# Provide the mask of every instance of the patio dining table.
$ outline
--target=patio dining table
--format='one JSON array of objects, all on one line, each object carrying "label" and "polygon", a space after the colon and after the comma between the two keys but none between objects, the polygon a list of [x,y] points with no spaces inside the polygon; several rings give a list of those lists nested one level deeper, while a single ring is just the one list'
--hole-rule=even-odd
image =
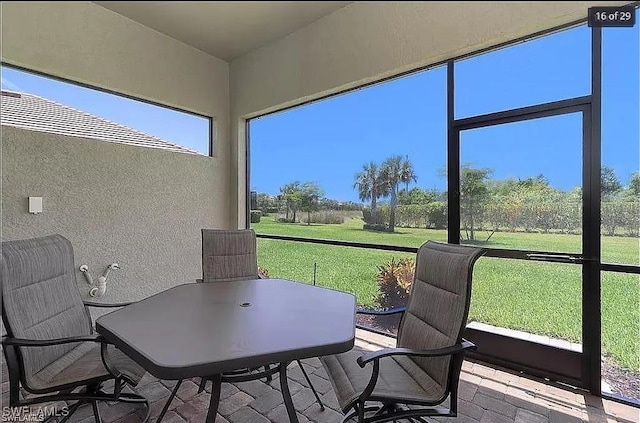
[{"label": "patio dining table", "polygon": [[283,399],[290,421],[294,423],[298,420],[289,389],[286,374],[287,365],[294,360],[345,352],[353,348],[355,337],[355,297],[351,294],[283,279],[257,279],[253,280],[206,283],[191,283],[180,285],[100,317],[96,321],[96,331],[134,360],[154,376],[161,379],[176,380],[198,377],[212,380],[213,384],[206,422],[213,423],[216,416],[224,374],[247,368],[255,368],[277,363]]}]

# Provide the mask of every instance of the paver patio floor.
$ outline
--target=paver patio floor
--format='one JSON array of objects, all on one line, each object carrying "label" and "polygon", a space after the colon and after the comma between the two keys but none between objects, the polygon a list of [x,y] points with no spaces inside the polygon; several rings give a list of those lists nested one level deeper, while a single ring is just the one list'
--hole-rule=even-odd
[{"label": "paver patio floor", "polygon": [[[577,391],[522,376],[513,372],[465,360],[459,388],[459,412],[457,418],[440,418],[432,420],[440,422],[491,423],[568,423],[585,421],[603,423],[628,422],[640,422],[640,409],[603,399]],[[215,423],[289,423],[283,402],[277,375],[270,383],[256,381],[233,384],[223,384],[218,417]],[[318,359],[311,359],[302,361],[326,407],[325,411],[321,411],[297,364],[293,362],[288,368],[289,384],[294,404],[298,412],[300,423],[336,423],[341,421],[342,416],[327,376]],[[184,382],[163,421],[167,423],[204,423],[210,397],[210,384],[205,392],[198,394],[198,379]],[[163,381],[146,374],[136,390],[152,402],[152,412],[150,422],[154,422],[176,381]],[[118,403],[99,405],[104,423],[139,423],[144,415],[144,406]],[[394,345],[394,339],[358,330],[356,348],[363,350],[374,350]],[[91,406],[84,406],[75,413],[69,421],[77,423],[89,423],[94,421]],[[2,396],[2,406],[8,405],[8,382],[4,377],[7,371],[3,367]]]}]

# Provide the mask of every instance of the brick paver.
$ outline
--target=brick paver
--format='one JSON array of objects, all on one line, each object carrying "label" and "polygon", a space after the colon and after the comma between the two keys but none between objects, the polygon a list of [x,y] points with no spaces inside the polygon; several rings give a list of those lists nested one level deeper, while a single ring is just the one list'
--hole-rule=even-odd
[{"label": "brick paver", "polygon": [[[431,422],[456,423],[568,423],[575,422],[640,423],[640,409],[631,407],[530,378],[526,378],[516,373],[475,362],[464,361],[460,384],[458,418],[433,418]],[[216,423],[288,423],[288,417],[283,404],[278,375],[269,383],[263,380],[233,384],[222,384],[221,399]],[[306,370],[319,393],[326,409],[321,411],[297,364],[293,362],[288,369],[289,385],[300,423],[339,423],[343,417],[327,376],[319,360],[317,358],[303,361]],[[170,423],[204,423],[210,397],[211,383],[207,385],[206,392],[196,393],[200,379],[194,379],[183,383],[163,422]],[[136,389],[152,401],[150,422],[154,422],[176,381],[159,381],[147,373]],[[104,423],[140,423],[146,410],[141,405],[118,403],[102,403],[100,408]],[[393,345],[393,339],[358,331],[357,348],[364,350],[377,349]],[[78,410],[68,422],[72,423],[92,423],[93,419],[91,408],[86,406]],[[4,365],[2,372],[2,405],[8,405],[8,387]]]},{"label": "brick paver", "polygon": [[548,423],[548,419],[546,416],[532,412],[526,409],[519,408],[516,415],[515,419],[515,423]]}]

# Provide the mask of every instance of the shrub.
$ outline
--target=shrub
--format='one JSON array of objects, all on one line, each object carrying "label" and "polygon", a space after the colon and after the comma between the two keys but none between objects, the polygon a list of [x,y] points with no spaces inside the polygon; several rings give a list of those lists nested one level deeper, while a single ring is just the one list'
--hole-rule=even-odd
[{"label": "shrub", "polygon": [[336,224],[343,224],[345,219],[341,212],[332,210],[321,210],[323,211],[311,212],[309,220],[307,216],[303,217],[303,222],[306,223]]},{"label": "shrub", "polygon": [[370,208],[368,207],[363,208],[362,211],[364,221],[369,224],[381,224],[388,223],[390,218],[390,208],[388,204],[384,203],[378,203],[376,210],[376,222],[372,221]]},{"label": "shrub", "polygon": [[640,230],[640,202],[636,201],[631,202],[627,202],[625,205],[624,214],[624,221],[623,225],[630,236],[638,237]]},{"label": "shrub", "polygon": [[448,213],[447,206],[447,202],[436,201],[429,204],[428,211],[428,219],[430,226],[435,229],[445,229],[447,226]]},{"label": "shrub", "polygon": [[434,201],[423,204],[399,205],[396,211],[396,225],[406,227],[442,229],[446,229],[447,219],[447,207],[445,202],[438,201]]},{"label": "shrub", "polygon": [[270,274],[268,270],[266,268],[259,266],[258,267],[258,271],[259,275],[260,275],[265,278],[270,278]]},{"label": "shrub", "polygon": [[379,286],[379,293],[377,301],[383,310],[404,306],[406,305],[415,273],[415,262],[410,258],[402,258],[396,261],[393,257],[390,261],[381,266],[378,266],[378,273],[376,280]]},{"label": "shrub", "polygon": [[250,222],[253,223],[259,223],[261,219],[262,212],[259,210],[251,210],[250,213]]},{"label": "shrub", "polygon": [[363,220],[367,223],[371,223],[372,219],[371,218],[371,212],[369,208],[363,208],[362,212],[363,216]]},{"label": "shrub", "polygon": [[278,216],[276,219],[277,222],[280,223],[297,223],[291,219],[288,219],[284,216]]}]

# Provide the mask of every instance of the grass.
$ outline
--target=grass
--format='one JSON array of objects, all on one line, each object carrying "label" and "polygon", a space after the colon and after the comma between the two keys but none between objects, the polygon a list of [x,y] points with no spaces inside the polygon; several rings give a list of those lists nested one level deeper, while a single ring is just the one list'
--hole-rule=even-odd
[{"label": "grass", "polygon": [[[447,230],[440,230],[409,228],[396,228],[396,232],[390,233],[367,231],[362,230],[362,220],[355,218],[347,220],[342,225],[304,224],[286,224],[275,222],[270,215],[262,218],[260,223],[251,224],[257,233],[283,235],[310,238],[341,240],[380,244],[418,247],[428,239],[447,242]],[[581,251],[582,235],[496,232],[486,245],[492,248],[512,248],[517,249],[577,253]],[[603,262],[634,264],[640,264],[640,243],[637,238],[625,237],[602,237]],[[483,240],[488,237],[488,233],[481,231],[476,234],[478,239]]]},{"label": "grass", "polygon": [[[475,267],[470,319],[490,324],[564,339],[574,342],[581,342],[581,267],[574,265],[491,258],[480,258]],[[283,277],[310,283],[314,282],[314,262],[316,266],[315,282],[319,285],[354,293],[362,306],[375,307],[378,288],[375,279],[377,267],[394,257],[414,257],[414,254],[316,244],[259,239],[259,264],[267,268],[272,277]],[[621,367],[640,373],[640,275],[602,272],[602,336],[603,351],[614,357]],[[354,241],[392,245],[419,246],[428,239],[446,241],[446,231],[409,228],[399,228],[393,234],[362,231],[362,220],[352,219],[340,225],[302,224],[284,224],[275,222],[269,217],[263,217],[260,223],[251,225],[259,233]],[[495,233],[487,245],[493,248],[513,248],[577,253],[581,248],[581,236],[573,235],[524,233]],[[603,261],[638,264],[640,257],[640,244],[637,238],[603,237]]]}]

